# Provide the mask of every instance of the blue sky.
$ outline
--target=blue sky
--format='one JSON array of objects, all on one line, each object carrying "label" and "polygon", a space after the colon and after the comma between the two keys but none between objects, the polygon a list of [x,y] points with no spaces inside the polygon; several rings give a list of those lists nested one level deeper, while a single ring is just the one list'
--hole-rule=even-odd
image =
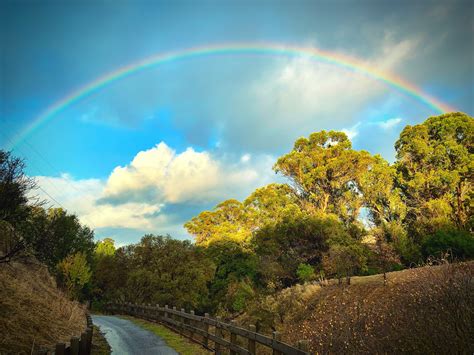
[{"label": "blue sky", "polygon": [[[404,125],[418,123],[436,113],[429,107],[383,84],[334,66],[296,57],[233,55],[229,56],[206,56],[161,65],[116,82],[66,108],[15,147],[13,153],[26,159],[29,175],[37,177],[41,189],[36,192],[54,204],[64,206],[96,230],[97,238],[111,236],[121,244],[137,241],[144,232],[169,233],[178,238],[188,238],[181,225],[189,218],[227,198],[244,198],[257,187],[281,179],[270,169],[278,156],[290,150],[296,138],[323,129],[343,130],[351,136],[355,148],[381,154],[391,162],[394,158],[393,144]],[[472,1],[340,1],[91,1],[83,2],[35,1],[3,1],[0,6],[1,46],[0,147],[8,149],[17,135],[45,109],[79,87],[115,69],[157,53],[223,42],[269,42],[320,49],[354,57],[377,69],[394,73],[418,86],[426,93],[468,114],[473,115],[474,14]]]}]

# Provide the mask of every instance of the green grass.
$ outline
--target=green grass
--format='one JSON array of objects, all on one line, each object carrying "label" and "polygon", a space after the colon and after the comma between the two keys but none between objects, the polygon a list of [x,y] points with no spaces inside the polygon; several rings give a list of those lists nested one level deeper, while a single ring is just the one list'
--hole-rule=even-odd
[{"label": "green grass", "polygon": [[100,329],[96,326],[94,326],[92,344],[92,354],[95,355],[107,355],[111,354],[111,350],[109,345],[103,334],[101,333]]},{"label": "green grass", "polygon": [[209,354],[210,352],[186,338],[181,336],[162,325],[144,320],[135,318],[130,316],[120,316],[120,317],[131,321],[141,327],[161,337],[165,341],[168,346],[172,348],[180,354],[185,355],[194,355]]}]

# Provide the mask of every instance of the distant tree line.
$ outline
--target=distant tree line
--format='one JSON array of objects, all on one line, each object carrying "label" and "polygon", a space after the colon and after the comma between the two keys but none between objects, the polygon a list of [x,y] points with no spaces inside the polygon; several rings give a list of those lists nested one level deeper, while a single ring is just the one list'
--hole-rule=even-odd
[{"label": "distant tree line", "polygon": [[294,148],[275,162],[274,170],[288,179],[287,184],[272,184],[259,188],[242,201],[232,199],[221,202],[213,210],[201,212],[184,225],[196,242],[175,240],[168,236],[146,235],[136,244],[116,248],[111,238],[94,243],[92,231],[80,224],[75,216],[58,209],[45,210],[40,206],[31,205],[25,197],[33,182],[20,173],[22,166],[17,160],[17,178],[4,178],[14,158],[2,151],[0,196],[16,190],[10,184],[19,184],[17,202],[1,205],[2,233],[14,230],[16,237],[55,272],[61,285],[74,297],[93,299],[96,306],[107,300],[125,300],[134,302],[166,304],[226,315],[243,313],[248,305],[289,286],[319,279],[357,275],[367,275],[400,269],[424,262],[428,257],[442,257],[448,253],[453,258],[465,260],[474,258],[473,216],[474,146],[474,122],[472,117],[461,113],[453,113],[429,118],[421,124],[405,127],[395,144],[396,160],[392,165],[379,155],[353,149],[350,140],[343,132],[321,131],[295,141]]}]

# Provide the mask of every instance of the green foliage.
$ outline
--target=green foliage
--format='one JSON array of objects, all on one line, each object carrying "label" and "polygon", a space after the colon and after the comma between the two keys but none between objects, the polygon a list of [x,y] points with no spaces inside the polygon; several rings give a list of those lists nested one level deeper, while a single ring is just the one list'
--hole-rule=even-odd
[{"label": "green foliage", "polygon": [[285,184],[270,184],[255,191],[242,203],[236,200],[230,199],[219,204],[211,211],[205,211],[193,218],[184,225],[188,232],[195,236],[197,245],[207,246],[214,242],[223,241],[233,241],[245,245],[251,240],[252,233],[265,225],[277,222],[287,215],[299,213],[300,209],[297,196],[291,188]]},{"label": "green foliage", "polygon": [[404,219],[406,215],[406,207],[402,200],[400,189],[395,187],[394,180],[396,173],[395,168],[377,154],[373,159],[366,172],[361,177],[359,188],[363,196],[364,206],[369,210],[369,217],[372,223],[377,226],[382,224]]},{"label": "green foliage", "polygon": [[251,231],[248,225],[243,203],[232,199],[223,202],[216,206],[213,211],[206,211],[202,212],[184,225],[187,230],[196,237],[196,244],[203,246],[209,245],[210,242],[221,240],[231,240],[243,242],[247,241],[251,235]]},{"label": "green foliage", "polygon": [[328,242],[329,246],[329,251],[325,255],[323,261],[323,266],[325,274],[339,277],[346,276],[351,276],[358,273],[363,273],[367,271],[367,265],[369,250],[359,242],[351,238],[347,235],[341,235],[339,236],[329,238]]},{"label": "green foliage", "polygon": [[408,208],[406,221],[411,232],[420,237],[426,234],[431,234],[445,224],[453,224],[461,228],[467,226],[472,218],[472,200],[473,196],[472,181],[474,181],[474,121],[472,117],[462,113],[452,113],[429,118],[423,123],[418,125],[405,127],[395,145],[398,160],[396,164],[397,174],[396,182],[403,194],[403,198]]},{"label": "green foliage", "polygon": [[115,254],[101,258],[97,264],[95,276],[96,296],[108,299],[120,298],[139,303],[166,304],[195,309],[201,308],[207,303],[208,291],[207,285],[214,275],[214,264],[204,255],[203,250],[186,241],[175,240],[169,237],[145,235],[139,243],[118,249]]},{"label": "green foliage", "polygon": [[51,270],[55,270],[57,264],[68,256],[79,252],[84,253],[88,261],[91,262],[95,244],[93,240],[94,236],[93,232],[87,227],[82,225],[74,214],[69,214],[61,208],[52,208],[48,210],[41,208],[33,208],[28,221],[28,225],[23,228],[24,236],[28,243],[33,249],[36,257],[47,265]]},{"label": "green foliage", "polygon": [[438,257],[442,257],[446,254],[448,254],[452,257],[463,260],[466,260],[474,258],[474,235],[464,230],[457,230],[452,228],[437,231],[432,235],[428,236],[423,240],[422,247],[423,256],[427,257],[431,256]]},{"label": "green foliage", "polygon": [[254,231],[266,225],[277,223],[287,216],[300,213],[301,209],[299,205],[298,197],[293,189],[288,184],[276,184],[274,183],[255,190],[244,202],[245,209],[247,217],[251,230]]},{"label": "green foliage", "polygon": [[97,242],[94,253],[96,257],[112,256],[115,252],[115,241],[110,238],[106,238],[101,241]]},{"label": "green foliage", "polygon": [[339,216],[345,223],[351,223],[357,219],[363,202],[358,192],[362,176],[367,170],[372,160],[370,154],[364,151],[354,151],[348,138],[344,133],[332,131],[323,131],[310,134],[309,138],[300,138],[295,142],[293,150],[289,153],[279,158],[274,167],[275,171],[281,173],[292,181],[300,195],[305,202],[307,209],[314,209],[320,213],[333,213]]},{"label": "green foliage", "polygon": [[314,269],[311,265],[302,263],[301,262],[298,266],[296,273],[299,280],[304,283],[313,280],[315,277],[315,273]]},{"label": "green foliage", "polygon": [[323,216],[319,217],[305,214],[303,215],[287,216],[278,224],[266,226],[257,231],[253,240],[255,251],[260,258],[259,271],[259,281],[262,286],[278,288],[294,284],[297,279],[297,268],[302,263],[313,265],[317,265],[321,262],[323,255],[328,249],[327,241],[330,237],[341,238],[347,234],[342,225],[334,216]]},{"label": "green foliage", "polygon": [[220,310],[224,312],[229,312],[240,311],[237,305],[247,301],[248,296],[253,292],[245,292],[245,287],[239,291],[239,288],[253,284],[256,277],[257,262],[257,258],[255,254],[247,249],[242,247],[239,243],[232,241],[218,241],[209,245],[205,252],[207,256],[211,259],[216,266],[214,277],[209,284],[210,296],[210,303],[207,310]]},{"label": "green foliage", "polygon": [[70,296],[74,298],[79,298],[82,290],[91,278],[91,271],[86,258],[85,254],[81,252],[76,253],[68,256],[57,265],[58,277],[62,285],[65,286]]},{"label": "green foliage", "polygon": [[252,282],[248,279],[237,282],[234,282],[229,285],[227,296],[231,304],[230,310],[234,312],[241,312],[245,311],[248,303],[255,295],[255,293],[252,287]]},{"label": "green foliage", "polygon": [[0,150],[0,220],[6,221],[15,227],[26,219],[28,215],[31,201],[28,198],[28,193],[32,191],[35,187],[35,181],[24,173],[25,166],[24,162],[20,159],[3,150]]}]

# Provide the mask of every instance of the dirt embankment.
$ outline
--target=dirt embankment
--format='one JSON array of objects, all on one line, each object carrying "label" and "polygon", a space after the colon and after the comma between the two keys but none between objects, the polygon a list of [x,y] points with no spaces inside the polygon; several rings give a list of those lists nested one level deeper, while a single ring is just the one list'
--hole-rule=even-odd
[{"label": "dirt embankment", "polygon": [[86,327],[85,308],[77,302],[72,302],[57,288],[54,280],[48,272],[46,267],[35,262],[25,263],[12,262],[0,264],[0,354],[20,353],[29,354],[33,348],[53,347],[58,342],[68,342],[71,336],[77,336],[83,332]]},{"label": "dirt embankment", "polygon": [[360,277],[354,279],[351,285],[340,286],[334,285],[322,288],[313,285],[301,286],[299,292],[304,298],[304,302],[297,302],[293,296],[291,303],[297,307],[285,307],[279,304],[280,309],[285,309],[284,321],[277,325],[277,329],[281,330],[285,339],[290,343],[303,339],[309,339],[311,352],[322,354],[361,353],[399,353],[422,354],[430,353],[445,354],[455,353],[462,354],[472,354],[474,349],[474,272],[474,262],[463,263],[419,268],[390,273],[385,287],[381,276]]}]

